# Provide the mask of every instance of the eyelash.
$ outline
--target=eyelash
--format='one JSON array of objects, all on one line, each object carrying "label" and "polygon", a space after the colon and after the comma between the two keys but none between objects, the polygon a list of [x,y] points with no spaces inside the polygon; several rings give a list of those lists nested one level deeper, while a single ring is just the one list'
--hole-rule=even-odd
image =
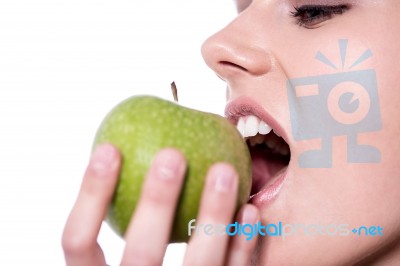
[{"label": "eyelash", "polygon": [[301,26],[307,28],[312,29],[317,25],[322,22],[330,19],[336,15],[341,15],[351,8],[347,5],[324,6],[322,5],[305,5],[298,7],[294,7],[295,11],[291,12],[291,16],[296,17],[296,23]]}]

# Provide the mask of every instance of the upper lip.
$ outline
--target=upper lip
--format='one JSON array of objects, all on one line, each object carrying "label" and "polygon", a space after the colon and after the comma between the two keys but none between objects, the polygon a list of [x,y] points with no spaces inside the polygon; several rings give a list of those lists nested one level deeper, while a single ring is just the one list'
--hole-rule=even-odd
[{"label": "upper lip", "polygon": [[271,114],[255,101],[250,98],[245,96],[242,96],[238,98],[229,102],[228,103],[225,108],[225,116],[232,124],[237,125],[239,118],[245,116],[252,115],[256,116],[265,122],[272,127],[274,131],[282,137],[289,146],[288,136],[284,128]]}]

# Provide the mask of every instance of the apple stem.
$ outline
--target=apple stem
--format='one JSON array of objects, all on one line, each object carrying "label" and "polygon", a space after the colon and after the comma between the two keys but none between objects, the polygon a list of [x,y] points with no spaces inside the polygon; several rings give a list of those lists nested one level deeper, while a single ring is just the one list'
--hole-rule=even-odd
[{"label": "apple stem", "polygon": [[171,88],[174,99],[175,102],[178,103],[178,93],[177,88],[175,82],[172,82],[171,84]]}]

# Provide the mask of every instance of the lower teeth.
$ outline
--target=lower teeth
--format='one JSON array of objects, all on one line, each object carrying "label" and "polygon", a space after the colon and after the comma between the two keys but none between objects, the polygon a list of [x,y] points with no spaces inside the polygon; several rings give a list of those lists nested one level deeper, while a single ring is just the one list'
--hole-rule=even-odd
[{"label": "lower teeth", "polygon": [[252,137],[246,138],[246,140],[251,147],[253,147],[260,144],[263,144],[270,149],[272,153],[281,155],[286,156],[290,154],[290,152],[289,148],[285,142],[279,137],[275,137],[271,136],[272,137],[267,137],[267,135],[257,134],[258,135]]}]

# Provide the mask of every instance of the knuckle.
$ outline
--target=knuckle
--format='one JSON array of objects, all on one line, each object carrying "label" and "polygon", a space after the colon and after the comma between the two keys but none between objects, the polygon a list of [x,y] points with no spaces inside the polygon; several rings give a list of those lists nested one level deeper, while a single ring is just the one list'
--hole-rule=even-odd
[{"label": "knuckle", "polygon": [[170,205],[174,200],[176,195],[174,194],[174,190],[169,190],[167,187],[163,189],[154,187],[146,186],[144,190],[143,191],[143,196],[142,196],[144,201],[155,205],[165,206]]},{"label": "knuckle", "polygon": [[113,188],[109,183],[107,178],[97,178],[97,176],[90,174],[86,174],[84,177],[81,188],[81,193],[84,193],[91,196],[95,196],[100,195],[106,191],[113,189]]},{"label": "knuckle", "polygon": [[90,239],[85,236],[83,236],[80,234],[64,233],[62,237],[62,246],[63,250],[66,255],[74,255],[85,254],[91,250],[92,250],[96,243],[92,243]]},{"label": "knuckle", "polygon": [[156,205],[161,205],[163,206],[172,204],[177,197],[178,195],[179,189],[177,188],[177,184],[173,183],[174,184],[162,184],[153,182],[149,182],[145,184],[145,185],[142,192],[143,193],[142,197],[144,201],[149,202]]},{"label": "knuckle", "polygon": [[206,213],[210,216],[217,218],[224,218],[229,216],[229,217],[233,215],[233,211],[231,207],[227,204],[224,202],[215,202],[213,203],[207,204],[206,208],[205,206]]}]

